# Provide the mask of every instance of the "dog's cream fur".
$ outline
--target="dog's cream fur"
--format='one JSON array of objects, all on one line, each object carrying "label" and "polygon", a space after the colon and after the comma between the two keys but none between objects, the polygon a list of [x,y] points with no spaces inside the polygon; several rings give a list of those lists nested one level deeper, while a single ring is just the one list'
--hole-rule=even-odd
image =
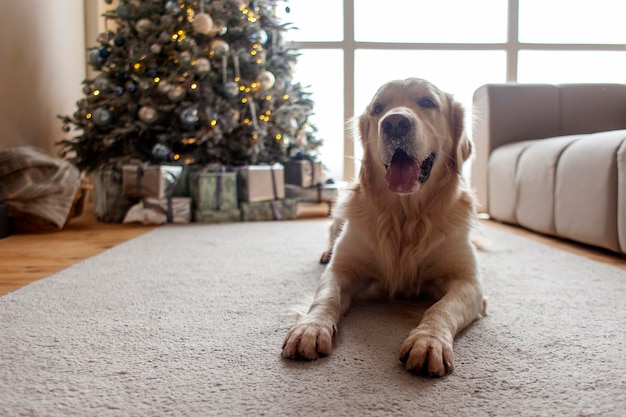
[{"label": "dog's cream fur", "polygon": [[[400,359],[408,370],[440,377],[453,370],[453,340],[456,334],[485,313],[485,304],[479,279],[474,251],[469,234],[475,215],[474,201],[461,176],[462,163],[471,155],[472,145],[464,133],[462,107],[450,96],[423,79],[411,79],[389,82],[380,88],[365,112],[358,120],[358,132],[364,148],[364,155],[359,182],[337,210],[332,232],[331,249],[323,256],[322,261],[329,261],[309,310],[288,333],[283,344],[283,356],[287,358],[312,360],[331,352],[332,340],[341,317],[348,309],[353,298],[366,290],[380,290],[391,296],[409,297],[426,294],[438,300],[425,312],[419,325],[410,332],[400,349]],[[390,165],[398,148],[419,164],[420,172],[426,177],[398,188],[386,180],[386,167]],[[389,125],[404,120],[402,133],[390,134]],[[426,159],[435,155],[431,173],[425,172]]]}]

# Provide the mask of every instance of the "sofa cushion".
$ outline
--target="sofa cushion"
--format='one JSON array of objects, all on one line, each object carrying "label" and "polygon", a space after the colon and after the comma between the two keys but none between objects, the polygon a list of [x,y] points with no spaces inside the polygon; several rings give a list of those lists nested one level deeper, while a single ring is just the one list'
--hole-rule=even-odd
[{"label": "sofa cushion", "polygon": [[620,84],[563,84],[558,86],[559,96],[559,135],[581,134],[622,129],[626,129],[626,85]]},{"label": "sofa cushion", "polygon": [[489,213],[492,218],[505,222],[512,223],[517,223],[515,211],[517,202],[515,180],[518,160],[525,149],[536,141],[527,141],[517,142],[499,147],[493,151],[489,159],[488,166],[488,179]]},{"label": "sofa cushion", "polygon": [[617,165],[618,177],[617,181],[618,187],[618,200],[617,204],[618,222],[618,238],[622,252],[626,254],[626,140],[622,142],[617,154]]},{"label": "sofa cushion", "polygon": [[580,136],[566,136],[535,141],[525,148],[519,159],[516,171],[515,187],[517,194],[517,203],[515,209],[516,217],[520,225],[538,232],[554,235],[556,231],[554,217],[556,169],[561,153],[571,144],[580,138]]},{"label": "sofa cushion", "polygon": [[[555,189],[555,204],[554,213],[556,230],[559,236],[602,247],[615,251],[620,251],[618,236],[617,193],[626,191],[618,189],[617,153],[626,138],[626,130],[617,130],[586,135],[569,145],[562,153],[557,166]],[[619,214],[623,218],[625,214]]]}]

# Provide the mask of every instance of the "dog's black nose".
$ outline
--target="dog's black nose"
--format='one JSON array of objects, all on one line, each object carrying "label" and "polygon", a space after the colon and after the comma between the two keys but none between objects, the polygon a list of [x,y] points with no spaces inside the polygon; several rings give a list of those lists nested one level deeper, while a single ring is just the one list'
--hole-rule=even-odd
[{"label": "dog's black nose", "polygon": [[390,114],[385,117],[382,123],[383,133],[389,137],[398,138],[404,136],[410,132],[412,126],[411,121],[407,116],[400,114],[396,113],[394,114]]}]

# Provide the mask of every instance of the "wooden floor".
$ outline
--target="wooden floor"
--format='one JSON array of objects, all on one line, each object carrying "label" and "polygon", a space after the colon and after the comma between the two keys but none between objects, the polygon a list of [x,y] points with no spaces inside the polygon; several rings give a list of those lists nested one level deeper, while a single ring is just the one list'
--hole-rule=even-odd
[{"label": "wooden floor", "polygon": [[[62,231],[36,234],[16,234],[0,240],[0,296],[36,280],[46,277],[73,264],[102,252],[107,249],[152,230],[154,226],[145,226],[134,224],[105,224],[97,221],[91,208],[87,207],[83,215],[73,219]],[[612,253],[543,236],[514,227],[487,220],[483,220],[490,224],[543,242],[561,249],[573,252],[595,260],[611,264],[626,270],[626,257],[621,257]],[[327,211],[327,206],[301,206],[298,218],[324,217]]]}]

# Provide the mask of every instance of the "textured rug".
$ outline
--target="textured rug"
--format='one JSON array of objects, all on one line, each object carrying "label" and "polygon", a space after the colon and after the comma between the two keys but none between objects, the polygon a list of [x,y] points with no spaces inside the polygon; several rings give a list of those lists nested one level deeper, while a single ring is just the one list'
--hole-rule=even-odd
[{"label": "textured rug", "polygon": [[398,359],[400,345],[426,306],[386,303],[358,305],[342,321],[332,355],[311,363],[285,361],[280,358],[280,344],[293,319],[286,312],[313,291],[323,267],[316,262],[325,246],[329,220],[162,227],[0,298],[0,416],[159,416],[163,415],[276,416],[623,416],[626,409],[626,273],[620,269],[571,254],[501,230],[485,227],[483,232],[491,247],[479,255],[485,290],[490,299],[489,315],[464,331],[455,343],[456,367],[453,374],[438,380],[407,374]]}]

